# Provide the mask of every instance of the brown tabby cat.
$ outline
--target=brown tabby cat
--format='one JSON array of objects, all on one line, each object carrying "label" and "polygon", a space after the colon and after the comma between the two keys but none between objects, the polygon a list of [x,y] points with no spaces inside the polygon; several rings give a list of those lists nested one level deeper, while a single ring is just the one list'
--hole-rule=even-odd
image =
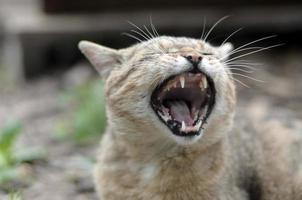
[{"label": "brown tabby cat", "polygon": [[105,94],[107,103],[108,127],[101,143],[95,175],[96,187],[101,200],[302,200],[302,170],[301,166],[302,150],[298,152],[296,148],[292,148],[297,142],[298,136],[285,131],[279,123],[260,124],[258,128],[252,128],[251,123],[240,116],[234,119],[236,104],[236,95],[234,82],[226,61],[228,57],[232,52],[232,44],[226,43],[219,47],[212,46],[203,40],[183,37],[160,36],[142,42],[128,48],[116,50],[85,41],[80,42],[79,47],[105,80]]}]

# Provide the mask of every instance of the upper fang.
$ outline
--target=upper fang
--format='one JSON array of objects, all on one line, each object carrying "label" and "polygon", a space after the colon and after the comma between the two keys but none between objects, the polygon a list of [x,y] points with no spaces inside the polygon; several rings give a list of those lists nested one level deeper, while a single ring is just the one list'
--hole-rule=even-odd
[{"label": "upper fang", "polygon": [[203,77],[202,80],[204,88],[207,88],[207,81],[205,77]]},{"label": "upper fang", "polygon": [[199,84],[199,86],[202,92],[204,90],[203,83],[203,82],[202,80]]},{"label": "upper fang", "polygon": [[181,89],[182,88],[184,88],[185,84],[185,79],[182,75],[180,78]]}]

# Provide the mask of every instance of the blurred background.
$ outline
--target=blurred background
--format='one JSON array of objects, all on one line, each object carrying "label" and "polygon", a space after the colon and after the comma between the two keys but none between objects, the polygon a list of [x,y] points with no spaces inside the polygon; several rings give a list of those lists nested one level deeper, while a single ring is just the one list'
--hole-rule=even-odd
[{"label": "blurred background", "polygon": [[[302,108],[302,38],[302,2],[293,0],[284,1],[278,0],[255,1],[232,0],[177,0],[173,1],[163,0],[146,1],[132,0],[114,0],[108,1],[96,0],[0,0],[0,199],[20,199],[59,200],[68,199],[81,200],[96,199],[91,177],[91,173],[99,140],[105,127],[106,121],[102,91],[103,82],[98,77],[95,71],[85,60],[77,48],[77,44],[81,39],[89,40],[115,48],[122,48],[138,42],[122,33],[136,34],[130,30],[138,30],[129,21],[144,29],[144,25],[151,30],[150,24],[151,18],[160,35],[184,36],[200,38],[203,30],[209,31],[218,20],[225,16],[230,16],[217,26],[207,38],[210,43],[218,45],[233,33],[229,40],[237,47],[267,36],[274,36],[246,46],[251,48],[240,53],[248,53],[259,48],[279,44],[283,45],[246,56],[237,67],[241,67],[240,75],[235,76],[238,81],[239,113],[245,113],[260,123],[275,118],[282,121],[289,129],[301,130]],[[243,29],[235,33],[239,28]]]}]

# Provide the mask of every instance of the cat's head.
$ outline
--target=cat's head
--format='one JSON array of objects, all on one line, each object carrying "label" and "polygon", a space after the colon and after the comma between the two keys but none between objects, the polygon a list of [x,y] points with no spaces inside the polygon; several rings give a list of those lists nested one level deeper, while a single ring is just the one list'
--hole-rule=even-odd
[{"label": "cat's head", "polygon": [[217,141],[229,130],[232,124],[236,100],[235,87],[229,70],[224,61],[232,49],[232,45],[227,43],[219,47],[215,47],[201,40],[182,37],[175,37],[161,36],[137,44],[128,48],[117,50],[84,41],[80,42],[79,47],[100,74],[102,78],[106,80],[105,87],[105,93],[107,104],[107,111],[109,127],[117,133],[126,134],[128,138],[139,138],[143,140],[164,138],[175,141],[180,144],[191,144],[197,141],[209,144]]}]

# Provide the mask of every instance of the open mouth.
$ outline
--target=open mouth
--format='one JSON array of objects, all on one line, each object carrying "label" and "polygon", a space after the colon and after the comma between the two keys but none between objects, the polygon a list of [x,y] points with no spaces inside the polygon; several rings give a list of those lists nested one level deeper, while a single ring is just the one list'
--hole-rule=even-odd
[{"label": "open mouth", "polygon": [[173,134],[180,136],[187,137],[199,135],[203,127],[211,113],[215,103],[215,93],[216,93],[213,80],[208,76],[203,73],[194,71],[180,74],[169,78],[156,88],[153,93],[151,99],[151,105],[157,115],[165,125],[166,124]]}]

